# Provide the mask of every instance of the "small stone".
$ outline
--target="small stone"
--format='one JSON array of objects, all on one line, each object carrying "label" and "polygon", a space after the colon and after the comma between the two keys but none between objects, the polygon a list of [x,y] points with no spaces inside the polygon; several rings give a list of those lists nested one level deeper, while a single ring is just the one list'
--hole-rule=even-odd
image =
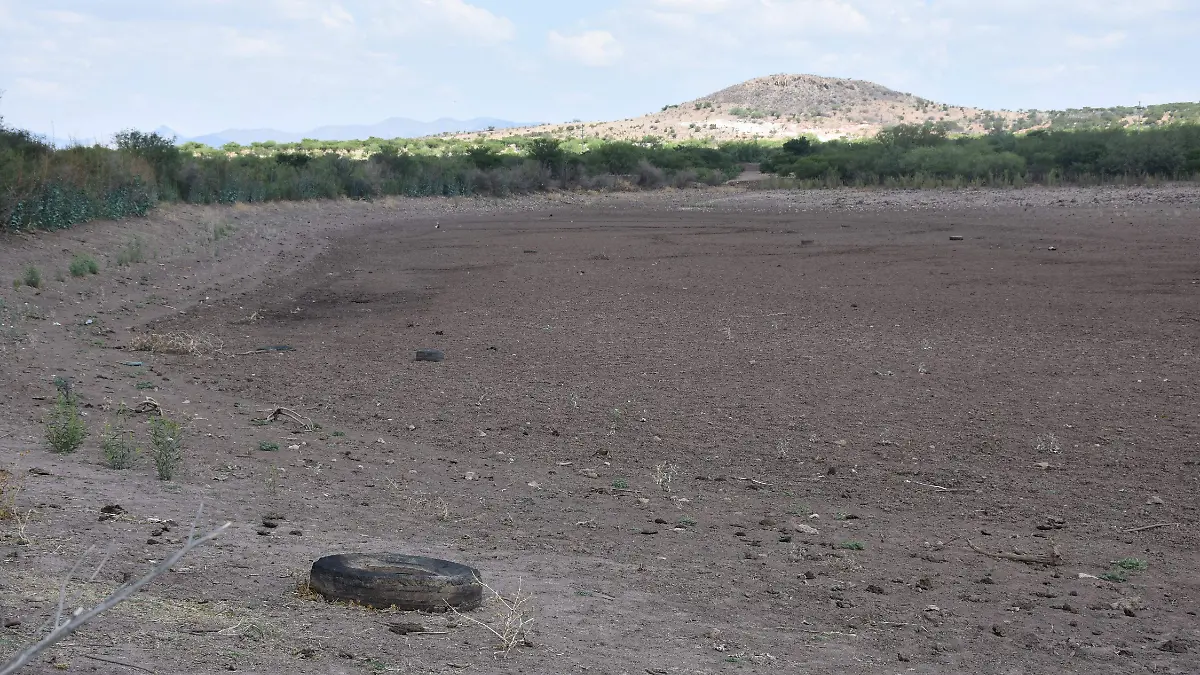
[{"label": "small stone", "polygon": [[991,627],[991,632],[996,636],[1000,637],[1004,637],[1005,633],[1004,627],[998,624],[993,624]]},{"label": "small stone", "polygon": [[5,618],[3,622],[3,628],[16,628],[22,625],[21,620],[16,618]]},{"label": "small stone", "polygon": [[1187,643],[1180,639],[1169,639],[1159,646],[1158,649],[1165,652],[1181,654],[1189,651]]},{"label": "small stone", "polygon": [[1148,498],[1145,503],[1148,505],[1163,505],[1164,503],[1163,499],[1157,495],[1153,495]]},{"label": "small stone", "polygon": [[465,480],[470,481],[477,480],[477,476],[476,472],[469,471],[465,473],[464,478]]},{"label": "small stone", "polygon": [[394,623],[389,625],[388,631],[400,635],[407,635],[411,633],[422,633],[426,632],[426,628],[423,625],[415,623]]},{"label": "small stone", "polygon": [[898,661],[906,663],[910,661],[910,657],[902,653],[897,653],[897,657]]},{"label": "small stone", "polygon": [[669,522],[665,519],[661,518],[656,518],[654,521],[655,524],[666,524]]},{"label": "small stone", "polygon": [[267,528],[263,527],[258,529],[256,533],[260,536],[268,536],[271,534],[271,530]]},{"label": "small stone", "polygon": [[642,505],[646,505],[650,503],[650,499],[642,497],[637,499],[638,503]]},{"label": "small stone", "polygon": [[653,528],[648,527],[641,530],[641,534],[646,535],[654,535],[658,534],[658,530]]},{"label": "small stone", "polygon": [[955,241],[963,241],[964,239],[965,238],[961,235],[950,235],[948,240]]},{"label": "small stone", "polygon": [[598,478],[598,473],[595,469],[589,468],[580,469],[578,473],[583,476],[589,478]]},{"label": "small stone", "polygon": [[278,527],[278,522],[274,520],[265,517],[262,521],[262,526],[269,529],[273,529]]},{"label": "small stone", "polygon": [[294,529],[289,532],[290,535],[298,536],[302,536],[302,531],[298,529]]},{"label": "small stone", "polygon": [[792,536],[788,535],[784,535],[779,537],[779,542],[782,543],[788,543],[792,542]]},{"label": "small stone", "polygon": [[777,524],[774,520],[767,518],[760,520],[759,525],[768,528],[773,527]]},{"label": "small stone", "polygon": [[872,584],[867,586],[865,590],[870,593],[881,595],[886,594],[884,588],[876,584]]},{"label": "small stone", "polygon": [[806,571],[803,576],[807,580],[813,580],[816,578],[816,574],[814,572],[810,571]]},{"label": "small stone", "polygon": [[816,528],[804,523],[795,522],[791,524],[792,529],[796,532],[804,535],[815,536],[819,534],[819,530]]},{"label": "small stone", "polygon": [[934,585],[931,579],[927,577],[923,577],[917,581],[916,586],[920,589],[926,591],[933,589]]}]

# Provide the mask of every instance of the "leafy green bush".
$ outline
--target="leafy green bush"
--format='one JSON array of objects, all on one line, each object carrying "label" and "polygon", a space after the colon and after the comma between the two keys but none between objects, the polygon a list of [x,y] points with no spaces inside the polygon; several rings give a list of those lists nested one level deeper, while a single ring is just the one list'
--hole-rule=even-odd
[{"label": "leafy green bush", "polygon": [[75,277],[82,277],[91,274],[98,274],[99,270],[98,263],[92,258],[85,254],[76,254],[73,258],[68,268],[71,275]]}]

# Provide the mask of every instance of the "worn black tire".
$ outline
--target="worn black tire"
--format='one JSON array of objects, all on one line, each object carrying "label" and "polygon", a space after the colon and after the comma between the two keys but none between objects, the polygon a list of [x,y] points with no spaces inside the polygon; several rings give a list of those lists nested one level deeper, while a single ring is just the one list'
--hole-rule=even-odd
[{"label": "worn black tire", "polygon": [[416,349],[415,361],[419,361],[440,362],[444,360],[444,352],[437,349]]},{"label": "worn black tire", "polygon": [[331,555],[320,558],[312,566],[309,583],[311,589],[330,600],[352,601],[365,606],[381,609],[392,607],[407,611],[445,611],[449,606],[464,611],[478,608],[482,603],[483,597],[480,572],[472,567],[439,559],[388,553]]}]

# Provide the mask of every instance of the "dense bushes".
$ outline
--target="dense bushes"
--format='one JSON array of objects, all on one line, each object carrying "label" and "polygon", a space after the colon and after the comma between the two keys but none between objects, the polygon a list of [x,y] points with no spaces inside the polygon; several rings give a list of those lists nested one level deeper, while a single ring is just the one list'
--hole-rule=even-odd
[{"label": "dense bushes", "polygon": [[696,182],[718,184],[738,175],[743,157],[766,153],[756,143],[714,148],[691,145],[664,146],[656,142],[564,142],[549,138],[520,138],[474,144],[437,139],[356,142],[349,151],[330,143],[232,145],[220,151],[191,143],[178,148],[172,139],[136,131],[117,133],[113,148],[97,146],[56,149],[29,133],[0,126],[0,229],[54,229],[93,219],[145,214],[158,200],[204,204],[326,198],[370,199],[386,195],[415,196],[510,195],[550,189],[613,189],[622,185],[655,188],[667,184],[683,187]]},{"label": "dense bushes", "polygon": [[788,142],[761,163],[764,171],[828,185],[960,184],[989,184],[1010,185],[1027,183],[1096,182],[1137,179],[1190,180],[1200,175],[1200,126],[1183,124],[1137,130],[1116,129],[1069,131],[1037,130],[1019,136],[1001,131],[982,136],[951,138],[945,125],[901,125],[883,131],[870,141],[832,141],[824,143],[797,140]]}]

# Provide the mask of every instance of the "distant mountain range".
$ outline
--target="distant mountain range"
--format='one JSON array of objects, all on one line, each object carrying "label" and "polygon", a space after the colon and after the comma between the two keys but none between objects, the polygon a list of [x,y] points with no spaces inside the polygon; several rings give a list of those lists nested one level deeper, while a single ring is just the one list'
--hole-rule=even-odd
[{"label": "distant mountain range", "polygon": [[466,120],[443,118],[431,122],[395,117],[370,125],[336,125],[324,126],[301,133],[290,132],[273,129],[230,129],[194,137],[185,137],[168,127],[159,127],[155,132],[168,137],[175,137],[179,143],[195,142],[214,147],[220,147],[231,142],[246,145],[256,142],[298,142],[304,139],[312,139],[329,141],[364,140],[374,137],[383,139],[424,137],[450,132],[474,132],[498,129],[533,126],[532,124],[489,118],[477,118]]}]

